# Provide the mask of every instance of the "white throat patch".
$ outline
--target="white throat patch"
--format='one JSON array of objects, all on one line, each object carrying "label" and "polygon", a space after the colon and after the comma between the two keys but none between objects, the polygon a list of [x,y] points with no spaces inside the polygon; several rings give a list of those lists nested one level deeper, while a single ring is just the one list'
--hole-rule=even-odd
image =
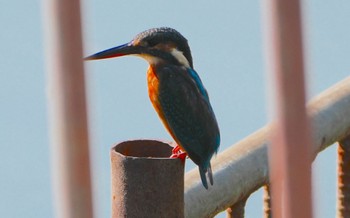
[{"label": "white throat patch", "polygon": [[135,56],[138,56],[143,58],[151,65],[156,65],[161,62],[163,61],[160,58],[156,57],[146,54],[135,54]]}]

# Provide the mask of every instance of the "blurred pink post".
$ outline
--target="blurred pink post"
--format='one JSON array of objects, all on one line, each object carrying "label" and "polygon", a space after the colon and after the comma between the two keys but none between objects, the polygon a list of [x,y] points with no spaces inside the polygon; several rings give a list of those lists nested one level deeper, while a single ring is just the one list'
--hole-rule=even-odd
[{"label": "blurred pink post", "polygon": [[269,148],[270,176],[270,180],[272,196],[272,216],[277,218],[281,217],[290,218],[312,218],[311,183],[311,138],[305,104],[305,90],[302,34],[300,1],[296,0],[292,1],[284,0],[266,0],[262,2],[265,8],[264,12],[266,40],[266,52],[270,76],[274,98],[274,106],[275,120],[272,133],[272,143]]},{"label": "blurred pink post", "polygon": [[45,24],[48,70],[48,90],[49,112],[51,128],[51,144],[53,172],[53,185],[54,189],[56,217],[73,218],[93,218],[90,172],[89,148],[88,137],[87,116],[84,72],[82,60],[82,45],[80,11],[80,4],[79,0],[44,0],[44,18]]}]

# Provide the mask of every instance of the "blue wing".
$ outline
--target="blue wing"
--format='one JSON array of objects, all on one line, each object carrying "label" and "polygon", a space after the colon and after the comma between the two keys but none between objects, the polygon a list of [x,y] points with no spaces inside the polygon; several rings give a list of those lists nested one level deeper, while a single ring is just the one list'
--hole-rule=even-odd
[{"label": "blue wing", "polygon": [[189,157],[201,168],[206,172],[210,167],[210,160],[213,154],[217,152],[220,142],[220,135],[218,125],[210,103],[208,95],[198,75],[194,70],[176,66],[166,66],[156,70],[159,81],[158,94],[158,99],[162,108],[165,118],[173,134],[176,138],[175,140],[185,149]]}]

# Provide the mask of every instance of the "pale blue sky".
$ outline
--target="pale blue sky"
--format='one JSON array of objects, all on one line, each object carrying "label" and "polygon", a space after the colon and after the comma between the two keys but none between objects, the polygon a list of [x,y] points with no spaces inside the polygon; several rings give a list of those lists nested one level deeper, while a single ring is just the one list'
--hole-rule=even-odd
[{"label": "pale blue sky", "polygon": [[[268,122],[265,68],[263,60],[262,42],[261,1],[178,1],[109,1],[88,0],[83,2],[84,10],[85,55],[127,42],[137,33],[152,27],[167,26],[177,29],[188,39],[191,47],[195,67],[208,91],[221,129],[222,141],[220,151],[248,135]],[[0,209],[2,217],[24,217],[33,218],[54,216],[51,194],[46,92],[46,74],[44,64],[43,22],[41,1],[0,0],[0,22],[2,29],[0,36],[0,79]],[[88,89],[92,160],[94,169],[93,174],[94,192],[97,217],[110,217],[109,148],[116,142],[129,139],[142,138],[171,139],[159,120],[148,99],[145,76],[147,65],[146,61],[133,57],[90,62],[86,64]],[[350,2],[345,0],[333,1],[323,1],[309,0],[305,6],[306,50],[308,64],[309,96],[313,96],[338,81],[348,76],[350,72]],[[316,161],[314,178],[316,198],[316,217],[325,218],[334,217],[335,209],[336,154],[334,146],[326,150]],[[259,192],[249,199],[246,212],[248,218],[260,217],[262,209],[261,193]],[[195,166],[188,160],[187,170]]]}]

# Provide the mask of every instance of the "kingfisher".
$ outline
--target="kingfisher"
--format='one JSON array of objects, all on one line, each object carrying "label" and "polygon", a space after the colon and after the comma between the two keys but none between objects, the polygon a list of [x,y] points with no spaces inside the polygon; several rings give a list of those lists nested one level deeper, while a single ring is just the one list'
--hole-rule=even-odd
[{"label": "kingfisher", "polygon": [[187,155],[194,163],[198,165],[201,179],[203,186],[208,190],[208,178],[211,185],[213,185],[213,176],[210,161],[213,155],[217,153],[220,143],[220,133],[217,121],[214,112],[210,103],[208,94],[197,72],[194,70],[191,52],[186,38],[177,31],[168,27],[160,27],[147,30],[138,34],[128,43],[99,52],[84,59],[87,60],[93,60],[117,57],[128,55],[134,55],[143,58],[150,64],[147,72],[148,92],[152,104],[165,127],[177,144],[171,157],[184,159]]}]

